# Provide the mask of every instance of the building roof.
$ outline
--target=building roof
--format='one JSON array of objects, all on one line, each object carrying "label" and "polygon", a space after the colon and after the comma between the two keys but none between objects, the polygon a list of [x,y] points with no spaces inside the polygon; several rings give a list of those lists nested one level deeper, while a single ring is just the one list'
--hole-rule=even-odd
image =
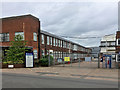
[{"label": "building roof", "polygon": [[63,38],[54,34],[52,34],[46,31],[41,30],[41,34],[42,33],[46,35],[54,37],[65,41],[68,42],[72,43],[79,46],[83,47],[87,49],[91,49],[89,48],[87,48],[77,43],[71,41]]},{"label": "building roof", "polygon": [[38,18],[30,14],[27,15],[15,16],[10,17],[0,18],[0,20],[6,20],[10,19],[23,18],[28,17],[32,17],[38,20],[40,20]]}]

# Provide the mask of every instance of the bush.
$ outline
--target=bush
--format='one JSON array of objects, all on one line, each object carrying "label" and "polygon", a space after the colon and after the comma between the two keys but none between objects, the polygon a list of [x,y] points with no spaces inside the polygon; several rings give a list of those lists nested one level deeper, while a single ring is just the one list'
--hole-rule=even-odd
[{"label": "bush", "polygon": [[[49,59],[48,61],[49,55],[45,55],[47,56],[43,56],[40,60],[40,65],[43,66],[49,66]],[[50,65],[53,65],[53,58],[54,57],[50,56]]]},{"label": "bush", "polygon": [[12,61],[3,61],[3,64],[23,64],[25,62],[23,60],[19,60],[14,62]]}]

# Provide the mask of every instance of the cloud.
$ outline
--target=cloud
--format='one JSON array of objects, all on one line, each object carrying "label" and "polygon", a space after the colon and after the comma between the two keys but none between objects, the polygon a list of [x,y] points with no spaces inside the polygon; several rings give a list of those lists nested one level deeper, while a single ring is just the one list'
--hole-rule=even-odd
[{"label": "cloud", "polygon": [[[118,22],[118,17],[117,2],[100,2],[102,3],[94,2],[60,2],[28,2],[19,2],[21,3],[15,2],[10,3],[8,2],[4,2],[2,6],[3,12],[3,17],[16,15],[15,16],[26,14],[31,14],[39,18],[41,22],[41,27],[42,29],[55,34],[58,35],[77,36],[103,36],[108,34],[115,33],[117,30],[118,25],[117,20]],[[88,40],[83,40],[69,39],[72,40],[74,43],[74,41],[86,46],[99,46],[99,39],[94,39],[88,38]]]}]

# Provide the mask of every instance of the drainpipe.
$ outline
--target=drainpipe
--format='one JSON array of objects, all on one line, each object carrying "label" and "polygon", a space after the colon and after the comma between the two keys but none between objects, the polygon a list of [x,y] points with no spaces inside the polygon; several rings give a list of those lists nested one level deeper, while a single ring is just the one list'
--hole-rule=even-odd
[{"label": "drainpipe", "polygon": [[40,60],[40,54],[41,50],[40,49],[41,45],[40,44],[41,40],[40,36],[41,38],[41,33],[40,24],[40,20],[39,22],[38,25],[39,23],[38,32],[38,60]]}]

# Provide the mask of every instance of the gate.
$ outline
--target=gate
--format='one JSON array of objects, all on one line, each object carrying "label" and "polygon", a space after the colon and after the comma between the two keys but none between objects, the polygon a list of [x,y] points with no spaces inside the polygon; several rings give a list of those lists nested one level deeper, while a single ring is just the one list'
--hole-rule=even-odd
[{"label": "gate", "polygon": [[[79,54],[73,53],[63,54],[61,57],[60,53],[57,53],[53,54],[53,56],[54,58],[52,67],[66,67],[71,68],[69,67],[76,68],[97,68],[98,66],[97,67],[98,63],[97,61],[93,61],[91,56],[87,56],[84,54]],[[50,58],[49,61],[50,63]]]}]

